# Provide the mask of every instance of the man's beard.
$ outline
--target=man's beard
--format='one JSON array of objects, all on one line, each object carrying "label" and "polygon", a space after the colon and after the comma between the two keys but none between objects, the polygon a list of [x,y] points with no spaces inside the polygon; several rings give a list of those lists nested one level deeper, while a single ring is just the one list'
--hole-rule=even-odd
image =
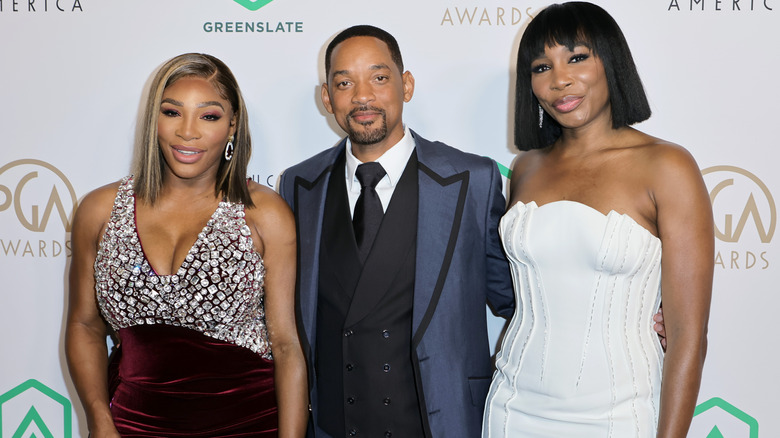
[{"label": "man's beard", "polygon": [[[352,110],[347,116],[346,131],[350,140],[353,144],[366,145],[372,145],[380,142],[386,138],[387,134],[386,112],[382,109],[373,107],[360,107]],[[375,122],[366,123],[366,124],[356,122],[351,118],[355,113],[361,111],[373,111],[381,114],[381,118],[380,125],[373,129],[370,128]],[[353,129],[353,123],[368,128],[365,130],[357,130]]]}]

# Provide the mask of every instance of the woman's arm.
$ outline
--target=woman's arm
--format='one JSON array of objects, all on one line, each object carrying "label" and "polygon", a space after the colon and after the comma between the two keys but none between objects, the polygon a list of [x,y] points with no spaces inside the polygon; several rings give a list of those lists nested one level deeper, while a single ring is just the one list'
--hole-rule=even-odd
[{"label": "woman's arm", "polygon": [[85,197],[75,214],[72,232],[72,245],[73,253],[69,275],[69,300],[65,338],[65,348],[70,374],[86,413],[90,433],[93,438],[120,437],[114,426],[109,407],[109,401],[107,385],[107,349],[106,344],[107,328],[99,313],[96,301],[94,266],[99,240],[110,214],[116,189],[116,185],[98,189]]},{"label": "woman's arm", "polygon": [[662,243],[662,296],[667,346],[663,369],[658,437],[685,437],[691,422],[697,399],[707,347],[707,329],[710,306],[714,263],[714,233],[711,203],[698,166],[688,152],[676,146],[664,145],[654,166],[654,184],[653,195],[657,210],[658,233]]},{"label": "woman's arm", "polygon": [[287,204],[273,191],[253,184],[253,199],[257,207],[248,212],[261,241],[261,249],[266,270],[265,285],[265,314],[274,360],[274,375],[279,416],[279,437],[304,437],[308,421],[308,391],[306,366],[297,331],[294,302],[296,271],[296,240],[294,218]]}]

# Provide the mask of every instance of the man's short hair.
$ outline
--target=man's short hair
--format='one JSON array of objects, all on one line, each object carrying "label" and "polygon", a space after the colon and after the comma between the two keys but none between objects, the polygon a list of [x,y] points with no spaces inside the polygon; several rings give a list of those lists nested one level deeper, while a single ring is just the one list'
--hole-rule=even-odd
[{"label": "man's short hair", "polygon": [[404,72],[402,56],[397,41],[391,34],[384,30],[370,25],[356,25],[344,30],[334,37],[327,47],[325,55],[325,63],[326,81],[329,80],[331,65],[331,59],[332,53],[336,46],[348,39],[355,37],[372,37],[378,39],[386,44],[390,53],[391,58],[398,68],[400,72]]}]

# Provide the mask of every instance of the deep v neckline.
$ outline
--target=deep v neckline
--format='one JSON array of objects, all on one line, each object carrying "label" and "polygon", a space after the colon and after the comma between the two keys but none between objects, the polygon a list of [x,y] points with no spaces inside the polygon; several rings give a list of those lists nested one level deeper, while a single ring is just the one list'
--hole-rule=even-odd
[{"label": "deep v neckline", "polygon": [[144,261],[151,271],[152,274],[159,277],[173,277],[178,276],[189,255],[197,252],[203,236],[209,231],[213,224],[215,217],[223,205],[225,201],[220,201],[210,216],[205,224],[198,233],[195,240],[180,263],[176,265],[177,267],[175,271],[169,274],[159,274],[157,269],[153,266],[147,255],[138,229],[137,220],[137,208],[135,193],[132,194],[133,200],[132,206],[133,208],[133,227],[134,233],[138,241],[139,248]]}]

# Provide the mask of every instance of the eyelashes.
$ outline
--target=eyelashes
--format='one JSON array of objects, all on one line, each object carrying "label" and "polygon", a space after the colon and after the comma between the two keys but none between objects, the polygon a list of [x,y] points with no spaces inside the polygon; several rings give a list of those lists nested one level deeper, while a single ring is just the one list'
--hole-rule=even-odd
[{"label": "eyelashes", "polygon": [[585,60],[589,58],[591,56],[590,55],[586,53],[581,53],[583,54],[577,54],[573,55],[570,59],[570,63],[580,62]]},{"label": "eyelashes", "polygon": [[[173,118],[174,117],[181,117],[180,112],[174,109],[168,108],[161,108],[160,113],[164,116]],[[214,113],[205,113],[200,116],[201,119],[208,121],[217,121],[222,118],[222,114]]]},{"label": "eyelashes", "polygon": [[[542,73],[551,69],[553,67],[549,64],[541,63],[540,64],[532,65],[530,70],[532,74]],[[577,54],[573,54],[569,59],[568,63],[578,63],[586,60],[590,58],[590,54],[586,53],[579,53]]]},{"label": "eyelashes", "polygon": [[200,117],[204,119],[205,120],[212,121],[216,121],[220,119],[221,119],[222,116],[219,114],[215,114],[211,113],[209,114],[205,114]]}]

